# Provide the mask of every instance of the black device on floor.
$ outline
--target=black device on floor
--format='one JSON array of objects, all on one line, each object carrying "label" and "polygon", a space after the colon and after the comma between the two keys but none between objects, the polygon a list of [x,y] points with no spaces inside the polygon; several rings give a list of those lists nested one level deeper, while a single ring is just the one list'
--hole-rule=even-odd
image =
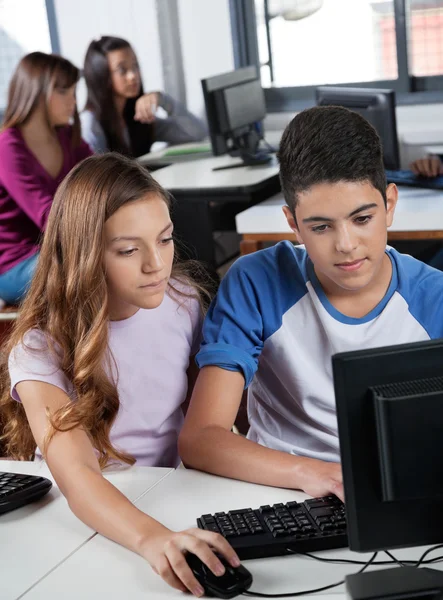
[{"label": "black device on floor", "polygon": [[37,500],[44,496],[52,488],[52,482],[46,478],[39,476],[5,472],[0,472],[0,514],[10,511]]},{"label": "black device on floor", "polygon": [[[443,455],[441,440],[443,424],[443,340],[439,339],[338,354],[332,357],[332,364],[345,495],[349,544],[351,550],[364,552],[443,543]],[[346,578],[348,594],[356,600],[364,600],[393,597],[398,598],[429,597],[428,584],[440,598],[443,593],[443,573],[428,570],[426,575],[418,569],[407,571],[395,568],[371,573],[362,573]]]},{"label": "black device on floor", "polygon": [[430,189],[443,190],[443,175],[432,177],[427,177],[416,175],[411,170],[386,170],[387,183],[393,183],[400,185]]},{"label": "black device on floor", "polygon": [[345,509],[343,503],[334,495],[320,498],[310,499],[300,503],[294,501],[283,504],[265,505],[255,510],[248,508],[203,515],[196,520],[199,528],[220,533],[227,539],[241,559],[253,559],[288,554],[295,552],[310,552],[347,547],[348,543],[347,539]]},{"label": "black device on floor", "polygon": [[224,557],[218,554],[217,555],[225,568],[225,573],[221,576],[217,576],[195,555],[190,553],[186,555],[186,560],[194,575],[203,588],[206,595],[227,599],[234,597],[249,589],[252,583],[252,575],[244,566],[234,567],[228,563]]}]

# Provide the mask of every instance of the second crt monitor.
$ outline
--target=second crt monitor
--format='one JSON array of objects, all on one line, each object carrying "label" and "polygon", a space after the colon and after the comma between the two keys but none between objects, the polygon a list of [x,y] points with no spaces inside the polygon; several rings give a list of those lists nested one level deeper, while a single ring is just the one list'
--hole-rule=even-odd
[{"label": "second crt monitor", "polygon": [[385,168],[391,170],[398,170],[400,166],[395,107],[395,92],[392,90],[364,88],[321,86],[316,89],[316,95],[317,105],[339,105],[359,113],[377,130],[382,142]]},{"label": "second crt monitor", "polygon": [[216,156],[229,153],[233,156],[239,156],[246,165],[262,164],[268,162],[271,158],[268,152],[259,151],[259,145],[262,138],[261,131],[261,123],[266,115],[266,111],[264,94],[256,67],[250,66],[230,72],[218,75],[202,80],[202,86],[213,153]]}]

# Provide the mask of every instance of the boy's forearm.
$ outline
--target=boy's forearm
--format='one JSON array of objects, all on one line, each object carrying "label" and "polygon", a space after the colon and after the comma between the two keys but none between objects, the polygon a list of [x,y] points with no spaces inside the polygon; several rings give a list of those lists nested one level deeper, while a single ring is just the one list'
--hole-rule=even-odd
[{"label": "boy's forearm", "polygon": [[209,426],[198,431],[193,437],[180,437],[179,452],[185,465],[190,467],[222,476],[258,484],[296,489],[298,488],[298,469],[304,459],[279,451],[267,448],[218,426]]}]

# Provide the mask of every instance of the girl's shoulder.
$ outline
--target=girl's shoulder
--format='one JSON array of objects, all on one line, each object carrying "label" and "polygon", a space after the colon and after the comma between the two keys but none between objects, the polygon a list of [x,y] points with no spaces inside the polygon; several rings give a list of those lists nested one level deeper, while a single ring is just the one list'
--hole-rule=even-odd
[{"label": "girl's shoulder", "polygon": [[9,127],[0,131],[0,147],[3,151],[8,148],[14,148],[21,147],[25,145],[23,138],[20,131],[17,127]]},{"label": "girl's shoulder", "polygon": [[54,365],[54,360],[57,362],[60,350],[41,329],[31,329],[25,333],[22,339],[12,350],[10,354],[10,361],[19,361],[31,362],[35,360],[39,362],[50,362]]},{"label": "girl's shoulder", "polygon": [[16,389],[16,385],[22,381],[37,381],[50,384],[60,388],[70,397],[73,392],[73,386],[64,373],[61,368],[61,359],[60,348],[54,343],[52,343],[46,334],[40,330],[36,329],[32,329],[26,333],[20,343],[13,348],[9,356],[8,366],[11,383],[11,395],[15,400],[20,401],[19,395]]},{"label": "girl's shoulder", "polygon": [[193,313],[196,312],[202,312],[201,304],[198,290],[190,284],[177,278],[172,278],[169,283],[168,289],[166,293],[167,296],[175,305]]}]

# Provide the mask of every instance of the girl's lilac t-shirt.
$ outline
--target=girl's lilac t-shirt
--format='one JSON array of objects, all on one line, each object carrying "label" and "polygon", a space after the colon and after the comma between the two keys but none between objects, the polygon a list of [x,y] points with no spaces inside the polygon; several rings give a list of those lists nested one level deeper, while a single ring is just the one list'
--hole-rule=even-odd
[{"label": "girl's lilac t-shirt", "polygon": [[[191,356],[195,355],[199,348],[202,320],[200,307],[196,298],[184,298],[176,299],[166,294],[161,305],[154,309],[139,309],[135,315],[126,320],[109,322],[109,344],[118,372],[117,386],[120,402],[119,412],[111,431],[111,440],[114,446],[133,455],[140,466],[176,467],[180,463],[177,444],[184,417],[181,405],[186,398],[188,385],[187,372]],[[20,401],[16,386],[20,381],[29,380],[41,381],[59,387],[75,401],[72,384],[58,367],[57,359],[48,352],[43,332],[32,330],[26,336],[25,343],[16,347],[9,356],[9,371],[11,379],[11,393],[13,398]]]}]

